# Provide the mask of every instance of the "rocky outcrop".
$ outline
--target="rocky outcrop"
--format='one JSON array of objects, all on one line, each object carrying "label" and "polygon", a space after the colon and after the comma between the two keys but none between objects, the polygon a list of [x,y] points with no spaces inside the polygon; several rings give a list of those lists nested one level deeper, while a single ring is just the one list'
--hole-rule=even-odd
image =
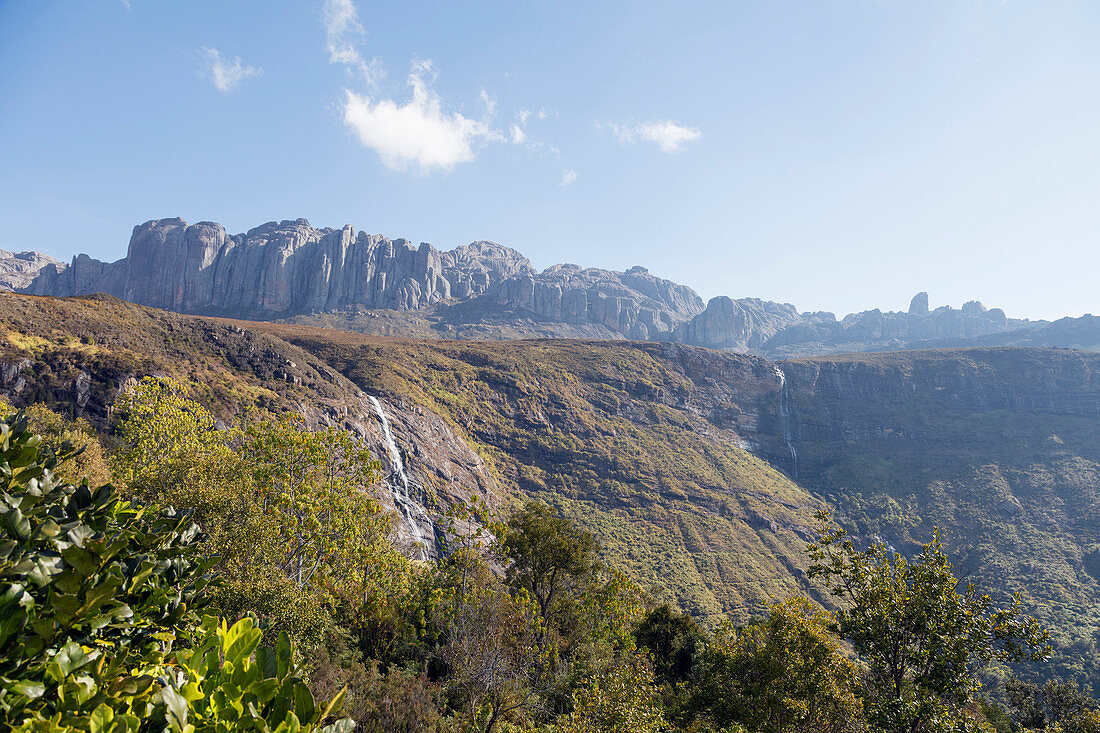
[{"label": "rocky outcrop", "polygon": [[792,305],[775,303],[752,298],[735,300],[723,295],[710,300],[704,312],[679,329],[675,340],[685,343],[727,350],[745,351],[758,350],[777,334],[790,327],[800,324],[804,319]]},{"label": "rocky outcrop", "polygon": [[508,279],[486,293],[486,297],[502,308],[528,313],[537,320],[575,324],[596,324],[635,340],[670,340],[678,326],[702,311],[702,301],[694,291],[687,287],[652,275],[643,267],[633,267],[624,273],[592,268],[583,269],[574,264],[564,264],[551,267],[539,274],[525,274]]},{"label": "rocky outcrop", "polygon": [[48,265],[63,266],[59,261],[47,255],[34,251],[26,251],[15,253],[0,249],[0,290],[17,291],[27,287],[44,267]]},{"label": "rocky outcrop", "polygon": [[357,232],[352,227],[315,229],[304,219],[270,222],[242,234],[229,235],[219,223],[201,222],[191,225],[178,218],[149,221],[134,228],[126,257],[110,264],[80,254],[67,266],[36,253],[0,254],[0,285],[36,295],[69,296],[104,292],[135,303],[181,312],[266,320],[290,319],[375,334],[484,340],[542,337],[625,339],[680,343],[784,358],[819,354],[915,348],[979,339],[1047,324],[1008,319],[1003,311],[971,300],[960,309],[943,306],[930,311],[928,293],[916,294],[907,312],[865,311],[838,319],[830,312],[799,312],[793,305],[750,298],[715,297],[705,306],[692,288],[653,275],[640,265],[621,272],[560,263],[539,273],[521,253],[497,243],[479,241],[444,252],[426,244]]},{"label": "rocky outcrop", "polygon": [[929,311],[927,292],[914,296],[907,312],[884,312],[877,309],[849,315],[838,321],[832,313],[803,314],[799,320],[777,333],[760,347],[760,352],[775,357],[792,357],[819,354],[922,348],[936,346],[938,341],[953,341],[959,345],[991,335],[1021,329],[1038,328],[1046,323],[1008,318],[1001,308],[988,309],[977,301],[969,301],[960,309],[944,306]]},{"label": "rocky outcrop", "polygon": [[920,292],[912,298],[908,312],[910,315],[921,316],[927,316],[929,313],[929,297],[927,292]]},{"label": "rocky outcrop", "polygon": [[532,271],[525,257],[500,245],[482,242],[444,254],[425,242],[417,246],[403,239],[392,240],[355,231],[352,227],[315,229],[305,220],[270,222],[240,235],[228,235],[222,225],[206,221],[190,225],[180,219],[163,219],[135,226],[126,258],[109,264],[78,255],[70,267],[47,266],[25,291],[33,294],[66,296],[104,292],[132,302],[181,312],[267,318],[312,312],[326,312],[353,305],[402,310],[423,309],[452,298],[452,288],[463,297],[476,296],[495,283],[518,273]]}]

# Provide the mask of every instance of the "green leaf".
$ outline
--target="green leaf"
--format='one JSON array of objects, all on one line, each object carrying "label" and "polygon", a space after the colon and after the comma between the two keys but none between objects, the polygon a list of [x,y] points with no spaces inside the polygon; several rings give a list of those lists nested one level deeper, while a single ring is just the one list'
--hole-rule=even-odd
[{"label": "green leaf", "polygon": [[114,712],[104,703],[100,703],[89,717],[89,733],[108,733],[111,728],[111,724],[114,719]]},{"label": "green leaf", "polygon": [[187,724],[188,714],[187,700],[172,687],[167,686],[161,689],[161,698],[167,708],[169,716],[169,724],[173,731],[184,731]]},{"label": "green leaf", "polygon": [[281,631],[278,637],[276,647],[277,675],[280,680],[286,677],[290,672],[292,668],[293,652],[293,646],[289,636],[285,631]]},{"label": "green leaf", "polygon": [[74,545],[62,551],[62,558],[71,566],[86,576],[90,576],[96,573],[100,567],[100,557],[78,545]]},{"label": "green leaf", "polygon": [[329,702],[319,718],[322,721],[339,712],[342,707],[347,691],[346,684]]},{"label": "green leaf", "polygon": [[9,689],[16,694],[23,695],[32,699],[36,699],[42,696],[45,692],[45,686],[42,682],[30,680],[24,680],[12,684]]},{"label": "green leaf", "polygon": [[251,618],[245,617],[232,626],[227,633],[224,644],[226,661],[235,664],[246,658],[250,657],[259,644],[262,638],[262,631],[253,627],[253,622]]},{"label": "green leaf", "polygon": [[308,724],[313,722],[316,711],[315,701],[307,685],[299,683],[294,687],[294,709],[299,719],[304,721]]},{"label": "green leaf", "polygon": [[353,733],[356,727],[356,723],[353,719],[345,718],[337,721],[321,729],[321,733]]}]

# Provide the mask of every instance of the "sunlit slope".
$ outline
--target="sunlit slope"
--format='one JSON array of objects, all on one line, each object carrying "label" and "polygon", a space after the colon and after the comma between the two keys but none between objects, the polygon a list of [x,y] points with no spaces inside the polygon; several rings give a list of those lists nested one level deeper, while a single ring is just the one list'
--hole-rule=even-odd
[{"label": "sunlit slope", "polygon": [[[692,374],[682,348],[631,342],[585,342],[558,340],[474,343],[385,340],[312,328],[256,324],[325,360],[366,391],[385,391],[428,406],[462,428],[520,497],[540,497],[598,534],[610,559],[660,596],[712,621],[725,613],[744,619],[773,600],[802,590],[803,551],[819,502],[773,467],[742,447],[752,439],[751,430],[736,430],[738,416],[757,422],[750,410],[774,390],[774,370],[762,359],[695,349],[686,351],[716,356],[715,372],[729,376],[720,398],[707,381]],[[743,405],[732,401],[740,393]]]}]

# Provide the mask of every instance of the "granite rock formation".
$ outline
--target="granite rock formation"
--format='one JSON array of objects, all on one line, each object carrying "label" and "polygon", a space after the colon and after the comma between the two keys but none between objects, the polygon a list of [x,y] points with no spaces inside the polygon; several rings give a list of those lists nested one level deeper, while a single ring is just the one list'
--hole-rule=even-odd
[{"label": "granite rock formation", "polygon": [[48,266],[25,291],[33,294],[74,295],[103,292],[137,303],[181,312],[263,318],[333,310],[355,304],[392,309],[421,309],[452,299],[452,286],[466,297],[474,296],[505,277],[531,269],[525,257],[504,247],[480,243],[445,254],[425,243],[416,246],[403,239],[393,240],[356,231],[351,227],[315,229],[305,220],[270,222],[240,235],[228,235],[222,225],[205,221],[191,226],[180,219],[154,220],[134,228],[126,258],[109,264],[78,255],[70,267]]},{"label": "granite rock formation", "polygon": [[59,261],[47,255],[34,251],[26,251],[15,253],[0,249],[0,290],[11,291],[20,290],[28,286],[44,267],[48,265],[62,265]]},{"label": "granite rock formation", "polygon": [[[927,293],[916,294],[907,311],[886,312],[876,309],[839,318],[829,312],[799,312],[793,305],[750,298],[715,297],[706,304],[691,288],[653,275],[641,266],[622,272],[560,264],[538,272],[519,251],[483,240],[443,252],[428,244],[357,232],[352,227],[315,229],[304,219],[270,222],[242,234],[229,235],[219,223],[203,222],[191,225],[178,218],[149,221],[134,228],[126,258],[108,264],[80,254],[67,266],[37,253],[0,254],[0,286],[38,295],[69,296],[104,292],[132,302],[185,313],[300,322],[379,334],[485,340],[538,337],[620,339],[671,342],[778,357],[958,345],[1014,334],[1034,334],[1049,324],[1008,318],[1003,311],[971,300],[959,309],[943,306],[931,310]],[[1060,328],[1074,331],[1073,343],[1100,344],[1100,334],[1092,323]],[[1043,345],[1043,338],[1011,337],[1006,342]]]}]

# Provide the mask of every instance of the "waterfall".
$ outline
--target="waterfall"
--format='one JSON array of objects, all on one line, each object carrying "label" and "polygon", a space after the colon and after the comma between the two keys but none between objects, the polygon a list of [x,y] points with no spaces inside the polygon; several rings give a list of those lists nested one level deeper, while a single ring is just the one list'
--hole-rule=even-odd
[{"label": "waterfall", "polygon": [[786,380],[785,374],[779,365],[774,366],[775,373],[780,383],[780,405],[781,427],[784,441],[791,457],[792,467],[792,478],[798,479],[798,455],[793,443],[794,434],[793,425],[793,415],[790,403],[789,389]]},{"label": "waterfall", "polygon": [[393,436],[389,421],[379,400],[371,395],[370,400],[380,421],[387,450],[389,455],[392,472],[387,482],[391,490],[395,506],[404,518],[414,542],[420,550],[420,560],[427,560],[428,539],[420,525],[420,520],[431,525],[431,521],[423,507],[412,499],[409,493],[409,482],[401,455]]}]

